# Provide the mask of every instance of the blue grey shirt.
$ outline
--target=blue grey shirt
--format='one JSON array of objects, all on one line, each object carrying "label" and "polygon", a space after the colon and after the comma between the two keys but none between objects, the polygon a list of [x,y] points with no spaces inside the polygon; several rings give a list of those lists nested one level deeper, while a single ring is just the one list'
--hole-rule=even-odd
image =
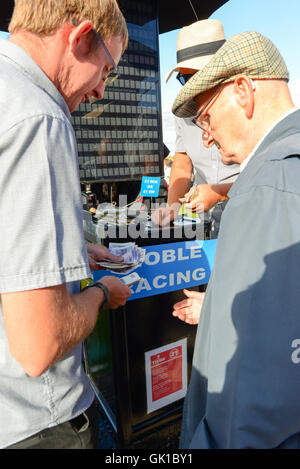
[{"label": "blue grey shirt", "polygon": [[225,179],[224,183],[234,182],[239,172],[239,165],[235,164],[231,165],[226,165],[222,163],[220,154],[215,146],[208,148],[204,146],[202,138],[202,132],[191,120],[191,118],[181,118],[175,117],[176,142],[175,147],[175,152],[186,153],[192,161],[195,172],[195,184],[215,184],[220,183]]},{"label": "blue grey shirt", "polygon": [[[67,283],[68,292],[74,293],[79,291],[79,280],[91,276],[82,228],[82,208],[75,136],[70,121],[70,114],[65,101],[54,85],[25,51],[8,41],[0,40],[0,185],[1,189],[0,206],[1,241],[0,246],[0,293],[14,292],[35,289]],[[0,447],[6,447],[42,430],[66,421],[84,411],[93,400],[93,392],[82,367],[82,355],[81,344],[76,347],[58,363],[38,378],[29,377],[9,353],[2,311],[0,311]]]},{"label": "blue grey shirt", "polygon": [[277,124],[259,145],[246,167],[232,187],[229,194],[230,199],[223,214],[213,270],[206,294],[199,323],[195,345],[191,380],[185,401],[181,443],[181,448],[300,448],[300,201],[300,111],[296,110]]}]

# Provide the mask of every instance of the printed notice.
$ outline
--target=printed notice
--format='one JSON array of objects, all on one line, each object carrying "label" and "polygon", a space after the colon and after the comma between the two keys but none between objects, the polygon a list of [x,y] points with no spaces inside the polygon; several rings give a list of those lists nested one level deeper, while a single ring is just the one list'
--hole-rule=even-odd
[{"label": "printed notice", "polygon": [[159,177],[144,177],[146,176],[142,177],[142,182],[141,187],[140,196],[147,197],[158,197],[159,193],[161,178]]},{"label": "printed notice", "polygon": [[184,397],[187,390],[187,338],[178,341],[156,349],[149,351],[145,353],[146,386],[147,390],[147,412],[150,413],[163,407]]}]

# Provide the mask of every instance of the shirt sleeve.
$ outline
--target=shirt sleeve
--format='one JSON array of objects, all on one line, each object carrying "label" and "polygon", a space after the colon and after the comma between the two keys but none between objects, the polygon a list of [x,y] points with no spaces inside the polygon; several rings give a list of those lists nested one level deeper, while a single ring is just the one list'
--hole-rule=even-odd
[{"label": "shirt sleeve", "polygon": [[175,123],[176,140],[175,141],[175,152],[183,153],[187,153],[186,146],[184,141],[184,137],[181,123],[181,119],[175,117],[174,121]]},{"label": "shirt sleeve", "polygon": [[90,273],[83,234],[80,187],[78,169],[76,144],[72,128],[69,122],[55,117],[42,115],[29,118],[10,129],[2,137],[1,173],[0,178],[1,188],[0,208],[1,218],[0,272],[0,292],[6,292],[34,289],[73,281],[88,277]]}]

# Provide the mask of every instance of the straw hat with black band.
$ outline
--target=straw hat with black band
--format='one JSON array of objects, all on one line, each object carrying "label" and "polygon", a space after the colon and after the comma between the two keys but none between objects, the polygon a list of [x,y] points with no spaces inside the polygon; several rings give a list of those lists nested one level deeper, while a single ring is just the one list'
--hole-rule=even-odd
[{"label": "straw hat with black band", "polygon": [[192,69],[196,71],[202,69],[210,60],[215,53],[225,42],[225,36],[223,26],[219,20],[211,19],[198,21],[188,26],[182,28],[179,33],[177,41],[177,65],[166,75],[166,82],[170,79],[171,75],[182,68]]}]

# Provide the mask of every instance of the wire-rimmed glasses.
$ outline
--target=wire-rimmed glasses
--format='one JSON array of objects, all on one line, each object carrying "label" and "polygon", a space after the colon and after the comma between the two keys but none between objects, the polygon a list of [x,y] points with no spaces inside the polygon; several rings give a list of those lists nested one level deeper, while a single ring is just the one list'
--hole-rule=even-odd
[{"label": "wire-rimmed glasses", "polygon": [[119,69],[118,69],[113,60],[106,46],[99,33],[97,33],[94,28],[93,31],[95,34],[98,41],[102,46],[113,68],[113,69],[107,76],[104,80],[106,85],[109,85],[113,83],[120,75]]}]

